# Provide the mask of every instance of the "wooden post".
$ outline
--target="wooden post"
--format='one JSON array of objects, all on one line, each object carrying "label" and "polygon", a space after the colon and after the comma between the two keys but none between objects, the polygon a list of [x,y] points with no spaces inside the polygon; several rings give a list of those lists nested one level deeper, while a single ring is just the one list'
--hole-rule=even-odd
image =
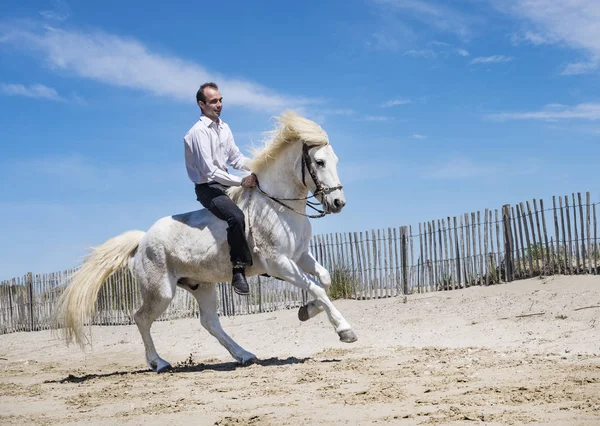
[{"label": "wooden post", "polygon": [[435,221],[431,221],[431,228],[432,244],[433,258],[432,256],[433,264],[433,272],[434,278],[433,285],[435,291],[439,290],[439,268],[437,248],[436,233]]},{"label": "wooden post", "polygon": [[532,277],[533,275],[533,262],[531,250],[531,242],[528,229],[526,215],[525,217],[525,212],[524,203],[522,202],[517,206],[517,210],[520,220],[522,219],[523,227],[525,231],[526,244],[527,250],[527,255],[529,266],[529,271]]},{"label": "wooden post", "polygon": [[443,250],[444,248],[443,258],[445,259],[444,264],[444,290],[448,290],[452,287],[451,276],[450,261],[448,253],[448,238],[445,218],[441,221],[443,232]]},{"label": "wooden post", "polygon": [[34,322],[34,299],[33,284],[33,280],[32,273],[28,272],[26,276],[26,282],[28,294],[29,322],[29,331],[35,331]]},{"label": "wooden post", "polygon": [[598,255],[597,250],[598,252],[597,237],[597,229],[596,208],[596,204],[594,204],[593,207],[593,212],[594,234],[594,274],[598,274],[598,268],[597,263]]},{"label": "wooden post", "polygon": [[[553,205],[554,223],[556,243],[556,260],[558,272],[558,274],[561,274],[560,248],[560,236],[558,220],[556,205],[556,196],[553,196]],[[553,261],[554,263],[554,259],[553,257]]]},{"label": "wooden post", "polygon": [[466,246],[465,256],[467,271],[465,277],[466,285],[470,286],[472,284],[471,280],[473,276],[472,265],[471,237],[470,222],[468,213],[464,213],[465,223],[465,248]]},{"label": "wooden post", "polygon": [[591,238],[591,201],[590,199],[591,195],[589,191],[586,194],[586,217],[587,239],[587,248],[588,264],[588,268],[591,274],[592,269]]},{"label": "wooden post", "polygon": [[357,267],[355,262],[354,253],[354,246],[352,238],[353,236],[351,232],[348,232],[348,248],[350,255],[350,259],[351,265],[350,265],[352,272],[352,286],[353,296],[356,301],[357,299],[357,290],[356,286],[357,278],[356,279],[357,271]]},{"label": "wooden post", "polygon": [[496,232],[497,260],[496,264],[497,268],[496,270],[498,278],[498,283],[503,282],[501,270],[502,263],[501,258],[500,232],[500,218],[499,214],[498,209],[495,209],[494,216],[496,228]]},{"label": "wooden post", "polygon": [[419,255],[417,273],[417,289],[420,294],[421,292],[421,283],[424,282],[424,242],[423,236],[422,225],[423,224],[419,223]]},{"label": "wooden post", "polygon": [[423,292],[427,292],[429,285],[429,263],[428,246],[428,242],[427,223],[423,223],[423,232],[424,252],[424,256],[422,260],[423,264],[423,272],[422,276],[423,286]]},{"label": "wooden post", "polygon": [[[533,199],[534,210],[537,230],[539,242],[540,250],[539,256],[543,265],[546,265],[544,258],[544,252],[548,253],[547,252],[547,239],[545,246],[542,240],[542,233],[540,223],[538,207],[536,199]],[[543,207],[543,200],[540,201]],[[539,272],[542,274],[542,271]],[[545,230],[545,223],[544,228]],[[543,216],[543,210],[542,213]],[[546,267],[543,268],[546,269]]]},{"label": "wooden post", "polygon": [[368,269],[369,281],[368,285],[369,289],[369,298],[372,299],[374,294],[373,291],[373,268],[371,258],[371,248],[368,231],[365,231],[366,247],[367,259],[366,257],[368,264]]},{"label": "wooden post", "polygon": [[257,276],[258,286],[258,296],[259,312],[261,313],[263,312],[262,297],[262,282],[260,276],[261,275]]},{"label": "wooden post", "polygon": [[576,272],[578,275],[581,271],[580,253],[579,244],[579,234],[577,222],[577,209],[576,204],[575,195],[576,194],[572,193],[573,207],[574,230],[575,242],[576,267]]},{"label": "wooden post", "polygon": [[535,229],[533,221],[533,217],[529,201],[526,202],[527,207],[527,211],[528,213],[531,230],[533,245],[533,251],[531,246],[530,248],[530,252],[531,250],[535,256],[536,264],[537,269],[538,273],[541,273],[540,266],[540,260],[538,254],[540,247],[538,247]]},{"label": "wooden post", "polygon": [[385,235],[382,240],[380,229],[377,229],[377,265],[379,269],[379,297],[381,298],[385,296],[384,289],[385,291],[385,271],[382,267],[381,260],[381,246],[384,250],[384,257],[385,255]]},{"label": "wooden post", "polygon": [[[387,286],[389,289],[389,296],[395,296],[394,291],[396,287],[395,282],[396,284],[394,262],[392,236],[392,229],[388,227],[388,248],[389,264],[388,275],[387,273],[388,278],[388,282]],[[388,290],[386,290],[387,295]]]},{"label": "wooden post", "polygon": [[511,211],[510,206],[511,205],[507,204],[502,207],[503,226],[504,234],[503,232],[504,237],[505,257],[504,255],[505,263],[505,271],[506,281],[509,282],[513,280],[514,263],[513,254],[513,242],[511,228]]},{"label": "wooden post", "polygon": [[433,234],[434,230],[432,226],[432,222],[427,221],[428,229],[428,244],[429,274],[430,274],[428,283],[429,283],[428,291],[432,291],[432,286],[434,290],[436,289],[435,276],[435,270],[433,250],[433,245],[435,241]]},{"label": "wooden post", "polygon": [[413,240],[412,225],[409,225],[409,230],[410,234],[409,236],[409,240],[411,255],[411,259],[409,269],[409,281],[411,282],[411,286],[415,285],[414,284],[414,277],[413,279],[415,263],[414,262],[414,247]]},{"label": "wooden post", "polygon": [[563,197],[559,195],[559,199],[560,213],[561,223],[563,247],[564,269],[564,273],[566,274],[570,273],[569,259],[569,255],[567,249],[567,236],[565,228],[565,224],[563,208]]},{"label": "wooden post", "polygon": [[468,284],[468,279],[469,273],[468,275],[467,265],[468,253],[465,249],[465,240],[464,236],[465,232],[464,219],[464,215],[460,215],[460,252],[462,256],[461,268],[462,274],[462,280],[464,283],[464,287],[466,288]]},{"label": "wooden post", "polygon": [[489,287],[490,281],[489,282],[490,269],[490,265],[488,253],[488,215],[489,209],[486,208],[484,215],[484,245],[485,267],[485,285]]},{"label": "wooden post", "polygon": [[451,279],[450,282],[450,288],[455,290],[456,277],[454,273],[456,269],[456,262],[454,254],[454,250],[453,235],[452,231],[453,229],[451,223],[451,218],[447,216],[448,232],[448,245],[449,263],[449,267],[448,272]]},{"label": "wooden post", "polygon": [[[494,248],[494,238],[493,234],[494,224],[493,213],[491,208],[488,213],[488,228],[489,238],[488,242],[489,252],[490,272],[492,271],[496,272],[496,256]],[[497,281],[490,280],[490,283],[493,284],[500,282],[496,280]]]},{"label": "wooden post", "polygon": [[404,226],[400,228],[400,236],[401,240],[400,242],[401,252],[402,274],[402,289],[404,295],[409,295],[408,274],[408,227]]},{"label": "wooden post", "polygon": [[[543,231],[545,247],[546,255],[546,262],[547,268],[551,267],[552,274],[554,274],[554,257],[550,257],[550,248],[548,240],[546,223],[545,218],[545,211],[544,206],[543,199],[540,199],[540,208],[542,216]],[[537,206],[536,209],[537,212]]]},{"label": "wooden post", "polygon": [[444,289],[445,283],[445,270],[444,265],[443,244],[442,233],[441,220],[437,219],[437,227],[438,249],[438,287]]},{"label": "wooden post", "polygon": [[[513,239],[516,256],[517,266],[516,264],[515,273],[517,278],[522,278],[526,275],[525,272],[525,256],[523,236],[522,232],[522,228],[516,212],[517,210],[513,207],[511,207],[512,216],[513,218],[512,222]],[[519,228],[520,234],[518,231]],[[518,204],[517,207],[518,210]]]},{"label": "wooden post", "polygon": [[584,215],[582,201],[582,196],[579,191],[578,197],[580,217],[581,233],[581,265],[583,270],[582,272],[586,273],[587,264],[586,257],[587,257],[585,225],[584,219]]},{"label": "wooden post", "polygon": [[[517,243],[520,244],[520,266],[519,264],[520,277],[521,279],[526,277],[526,269],[527,271],[526,263],[525,244],[525,240],[523,234],[523,230],[521,218],[520,214],[519,205],[517,204],[515,208],[512,210],[514,219],[515,236],[517,233],[517,227],[518,229],[518,234]],[[517,246],[518,251],[518,245]]]},{"label": "wooden post", "polygon": [[395,264],[394,284],[395,290],[397,295],[402,293],[400,291],[401,277],[401,265],[399,262],[400,256],[399,258],[398,237],[396,226],[393,229],[394,248]]},{"label": "wooden post", "polygon": [[568,256],[569,260],[568,264],[570,273],[573,274],[573,264],[572,241],[572,235],[570,217],[570,212],[569,205],[568,196],[565,195],[565,207],[567,223],[568,235]]},{"label": "wooden post", "polygon": [[479,285],[483,285],[484,279],[483,277],[484,273],[484,255],[482,246],[481,223],[481,216],[480,211],[477,211],[477,229],[478,239],[477,237],[478,242],[479,264]]},{"label": "wooden post", "polygon": [[380,289],[381,289],[380,269],[378,267],[378,260],[380,259],[379,252],[379,248],[378,250],[379,245],[377,239],[374,228],[371,230],[372,244],[373,266],[372,271],[373,269],[374,287],[374,297],[377,299],[381,297]]},{"label": "wooden post", "polygon": [[[362,245],[362,232],[361,235],[361,240],[359,240],[357,232],[354,232],[354,239],[355,249],[357,260],[358,273],[360,277],[360,290],[364,298],[364,272],[362,264],[361,251],[360,249]],[[359,298],[358,293],[356,295],[357,300]]]}]

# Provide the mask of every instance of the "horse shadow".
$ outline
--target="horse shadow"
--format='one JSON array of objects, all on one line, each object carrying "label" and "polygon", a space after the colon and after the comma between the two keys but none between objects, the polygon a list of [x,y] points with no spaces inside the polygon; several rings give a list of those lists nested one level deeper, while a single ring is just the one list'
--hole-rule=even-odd
[{"label": "horse shadow", "polygon": [[[248,364],[241,364],[235,361],[218,363],[205,364],[205,363],[196,364],[186,361],[171,368],[160,374],[168,373],[172,374],[183,373],[193,373],[207,371],[218,371],[222,372],[233,371],[240,368],[246,368],[253,365],[258,365],[262,367],[275,367],[289,365],[302,364],[312,359],[308,357],[301,358],[291,357],[283,359],[277,357],[273,357],[262,360],[257,360]],[[150,369],[141,369],[132,371],[121,371],[99,374],[89,374],[78,376],[70,374],[65,378],[54,380],[47,380],[42,383],[49,384],[82,383],[92,380],[129,375],[150,374],[157,374]]]}]

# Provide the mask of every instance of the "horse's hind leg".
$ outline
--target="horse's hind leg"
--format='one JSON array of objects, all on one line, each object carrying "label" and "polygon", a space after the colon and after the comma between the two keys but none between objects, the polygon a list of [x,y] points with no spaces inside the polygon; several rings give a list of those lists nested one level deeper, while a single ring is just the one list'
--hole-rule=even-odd
[{"label": "horse's hind leg", "polygon": [[215,284],[201,284],[194,290],[187,286],[183,287],[192,293],[198,302],[200,314],[200,319],[202,326],[224,346],[235,359],[242,364],[246,364],[256,360],[256,356],[240,347],[222,328],[217,312],[217,292]]},{"label": "horse's hind leg", "polygon": [[171,366],[168,362],[160,357],[156,351],[150,331],[151,325],[166,309],[174,297],[175,289],[175,284],[166,272],[163,276],[159,276],[156,280],[152,280],[146,276],[138,276],[138,281],[140,285],[141,289],[143,304],[134,315],[134,319],[140,332],[145,347],[146,357],[146,361],[149,368],[158,373],[169,369]]}]

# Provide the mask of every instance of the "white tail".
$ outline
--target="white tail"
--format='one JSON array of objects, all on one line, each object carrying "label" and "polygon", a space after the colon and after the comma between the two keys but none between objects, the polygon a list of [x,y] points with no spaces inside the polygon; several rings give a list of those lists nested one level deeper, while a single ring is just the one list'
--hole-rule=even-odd
[{"label": "white tail", "polygon": [[72,276],[72,280],[62,294],[56,305],[54,316],[54,322],[57,328],[64,328],[64,337],[68,345],[74,340],[82,349],[86,342],[83,330],[84,326],[94,314],[95,303],[100,289],[108,277],[119,269],[127,265],[128,259],[134,255],[145,232],[135,230],[126,232],[105,242],[92,250],[79,270]]}]

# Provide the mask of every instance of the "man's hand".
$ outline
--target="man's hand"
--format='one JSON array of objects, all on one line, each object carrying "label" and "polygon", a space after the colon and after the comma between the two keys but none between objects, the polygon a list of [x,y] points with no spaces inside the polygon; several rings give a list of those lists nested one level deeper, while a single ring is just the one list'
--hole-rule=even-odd
[{"label": "man's hand", "polygon": [[258,181],[257,176],[253,173],[251,173],[251,174],[242,179],[241,186],[245,188],[252,188],[257,186],[258,185]]}]

